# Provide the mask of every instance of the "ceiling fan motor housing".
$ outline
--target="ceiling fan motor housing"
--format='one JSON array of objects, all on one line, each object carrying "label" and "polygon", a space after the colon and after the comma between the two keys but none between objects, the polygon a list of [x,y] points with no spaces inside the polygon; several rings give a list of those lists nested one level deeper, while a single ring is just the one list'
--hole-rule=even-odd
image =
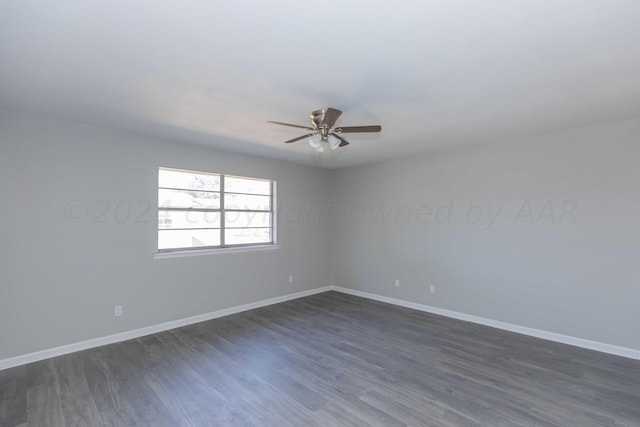
[{"label": "ceiling fan motor housing", "polygon": [[310,117],[313,127],[317,129],[320,126],[324,119],[325,113],[325,109],[320,109],[322,110],[315,110],[311,112]]}]

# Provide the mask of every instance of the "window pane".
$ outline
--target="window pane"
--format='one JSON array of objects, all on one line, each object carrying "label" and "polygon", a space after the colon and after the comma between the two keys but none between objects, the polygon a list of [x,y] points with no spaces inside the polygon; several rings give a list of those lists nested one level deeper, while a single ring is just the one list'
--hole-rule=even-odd
[{"label": "window pane", "polygon": [[271,185],[270,181],[259,180],[231,177],[225,176],[225,192],[248,193],[252,194],[271,195]]},{"label": "window pane", "polygon": [[174,190],[158,189],[158,199],[159,207],[186,208],[196,208],[219,209],[220,205],[220,193],[213,193],[183,190]]},{"label": "window pane", "polygon": [[183,171],[160,169],[159,172],[159,187],[163,187],[185,189],[216,191],[220,191],[220,176],[215,174],[195,173],[187,171]]},{"label": "window pane", "polygon": [[225,228],[265,227],[271,227],[271,214],[266,212],[238,212],[234,211],[232,212],[225,212]]},{"label": "window pane", "polygon": [[160,230],[158,233],[158,248],[161,249],[186,248],[209,246],[216,246],[220,245],[220,229],[208,229],[206,230]]},{"label": "window pane", "polygon": [[159,210],[158,215],[158,221],[159,229],[173,229],[196,228],[220,228],[220,212],[181,211],[175,211]]},{"label": "window pane", "polygon": [[271,228],[257,228],[253,229],[249,228],[250,229],[225,229],[225,244],[228,245],[242,244],[261,243],[267,243],[271,242]]},{"label": "window pane", "polygon": [[[213,247],[221,247],[222,239],[229,246],[273,243],[273,224],[275,220],[272,203],[273,181],[256,178],[227,176],[226,175],[165,168],[158,168],[158,249],[163,250]],[[225,192],[221,192],[223,179]]]},{"label": "window pane", "polygon": [[246,210],[271,210],[271,196],[244,195],[242,194],[225,194],[225,209],[227,210],[231,209]]}]

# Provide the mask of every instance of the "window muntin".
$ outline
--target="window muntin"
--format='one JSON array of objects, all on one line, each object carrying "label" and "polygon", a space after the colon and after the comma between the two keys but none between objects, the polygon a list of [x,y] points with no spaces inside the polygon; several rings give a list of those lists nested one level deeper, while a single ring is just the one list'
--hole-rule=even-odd
[{"label": "window muntin", "polygon": [[158,229],[196,229],[221,228],[221,213],[217,211],[210,212],[208,211],[184,210],[178,209],[174,210],[158,209]]},{"label": "window muntin", "polygon": [[271,228],[253,228],[249,229],[245,228],[246,229],[229,229],[225,230],[225,240],[231,245],[243,245],[259,243],[267,243],[271,242]]},{"label": "window muntin", "polygon": [[201,249],[211,247],[220,247],[220,229],[171,229],[167,230],[158,230],[158,249],[160,252],[180,250]]},{"label": "window muntin", "polygon": [[196,249],[209,249],[245,246],[265,246],[275,244],[274,225],[275,221],[274,202],[275,182],[271,180],[164,168],[159,168],[158,203],[158,252],[182,251]]},{"label": "window muntin", "polygon": [[232,193],[225,193],[224,196],[225,210],[236,210],[267,211],[271,211],[271,197],[269,196]]},{"label": "window muntin", "polygon": [[225,193],[237,193],[250,194],[271,195],[271,181],[240,177],[233,177],[227,175],[225,179]]},{"label": "window muntin", "polygon": [[248,228],[269,228],[272,222],[272,217],[271,213],[261,212],[225,211],[225,229]]},{"label": "window muntin", "polygon": [[165,207],[172,208],[191,208],[214,209],[219,209],[220,205],[220,192],[206,192],[202,191],[171,189],[159,188],[158,193],[159,208]]},{"label": "window muntin", "polygon": [[211,191],[220,191],[220,174],[197,172],[164,168],[160,168],[159,179],[159,188],[200,190]]}]

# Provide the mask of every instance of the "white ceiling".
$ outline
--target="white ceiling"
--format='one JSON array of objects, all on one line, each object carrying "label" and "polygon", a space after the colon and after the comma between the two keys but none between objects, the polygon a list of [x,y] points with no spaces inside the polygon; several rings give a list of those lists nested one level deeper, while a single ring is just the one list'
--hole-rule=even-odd
[{"label": "white ceiling", "polygon": [[[1,0],[0,5],[0,105],[2,109],[25,112],[260,155],[331,167],[360,164],[430,150],[437,150],[640,116],[640,0],[483,0],[312,1],[111,0]],[[286,145],[281,142],[306,132],[264,123],[269,119],[307,125],[309,111],[331,106],[343,110],[339,125],[382,124],[382,134],[349,134],[351,145],[319,160],[304,141]]]}]

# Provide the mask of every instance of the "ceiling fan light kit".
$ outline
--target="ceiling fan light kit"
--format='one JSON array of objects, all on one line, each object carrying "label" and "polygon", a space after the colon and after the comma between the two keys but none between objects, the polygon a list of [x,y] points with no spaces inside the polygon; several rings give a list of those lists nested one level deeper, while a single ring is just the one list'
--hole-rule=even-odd
[{"label": "ceiling fan light kit", "polygon": [[332,134],[329,134],[328,137],[328,142],[331,149],[333,150],[337,149],[340,145],[342,141],[338,138]]},{"label": "ceiling fan light kit", "polygon": [[320,133],[315,133],[317,134],[312,135],[310,139],[309,140],[309,145],[315,150],[320,152],[324,151],[322,136]]},{"label": "ceiling fan light kit", "polygon": [[333,108],[328,108],[323,110],[315,110],[310,113],[311,126],[305,126],[275,121],[267,121],[271,123],[286,126],[304,129],[313,132],[284,142],[286,143],[293,143],[308,138],[309,145],[316,151],[320,152],[324,151],[324,145],[326,142],[333,151],[340,147],[344,147],[350,143],[340,136],[341,133],[381,132],[381,126],[376,125],[341,127],[334,127],[336,121],[343,112]]}]

